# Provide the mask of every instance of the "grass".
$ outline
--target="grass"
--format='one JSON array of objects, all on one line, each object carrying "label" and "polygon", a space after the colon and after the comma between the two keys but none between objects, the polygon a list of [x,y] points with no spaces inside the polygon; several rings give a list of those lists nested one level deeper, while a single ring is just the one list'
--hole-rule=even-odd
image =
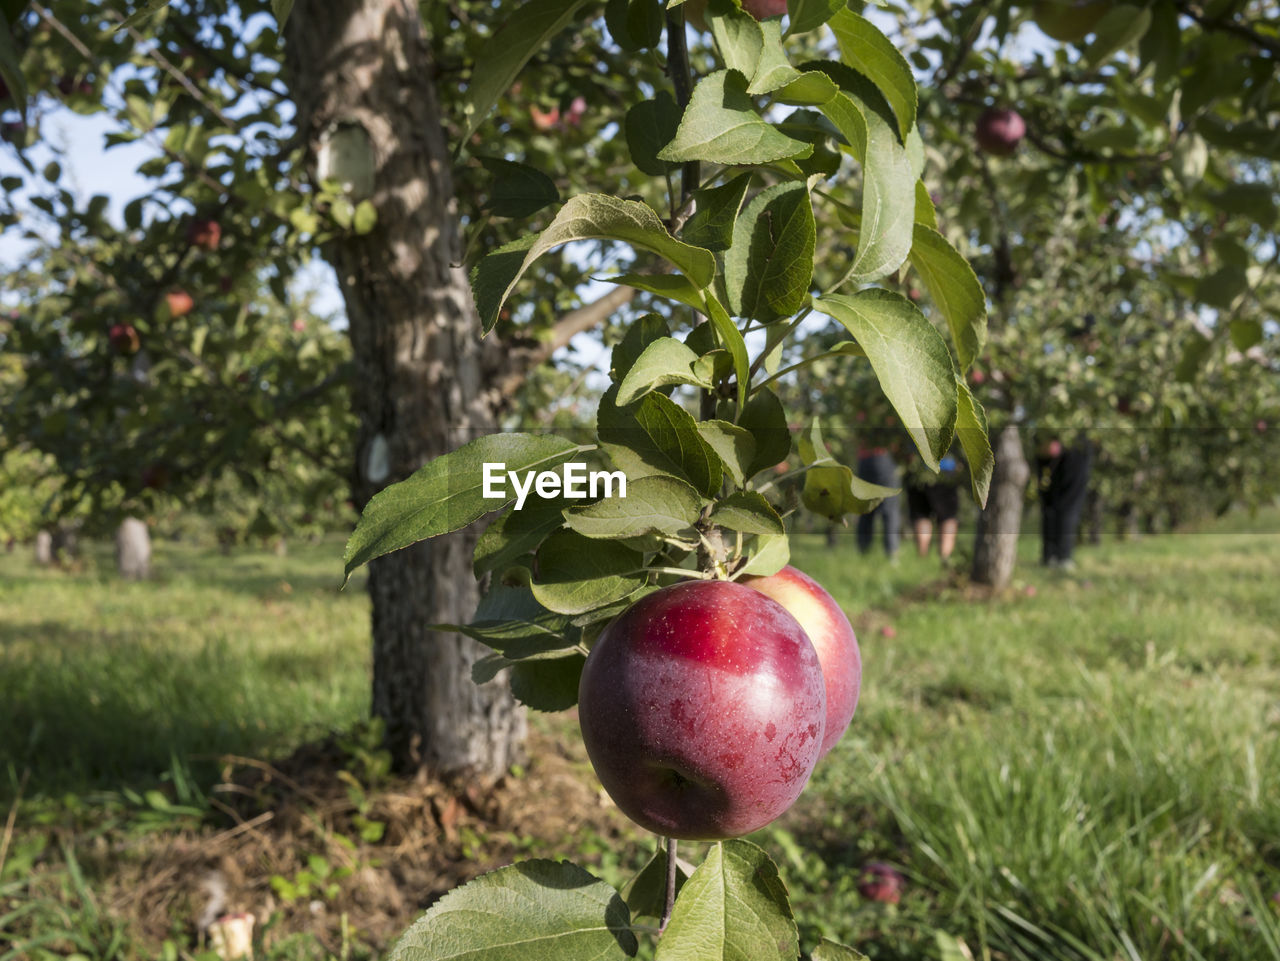
[{"label": "grass", "polygon": [[[806,946],[825,936],[856,944],[873,959],[1108,961],[1280,961],[1280,912],[1267,901],[1280,887],[1280,591],[1280,511],[1183,534],[1082,549],[1074,575],[1052,575],[1034,566],[1036,542],[1024,540],[1018,582],[1001,596],[975,595],[908,550],[891,566],[878,550],[858,556],[847,533],[832,551],[816,536],[798,537],[792,560],[824,583],[855,621],[864,654],[864,694],[853,726],[791,813],[756,837],[781,864]],[[336,542],[296,549],[287,559],[251,552],[224,557],[187,544],[157,544],[157,580],[132,586],[116,582],[102,553],[77,575],[31,571],[23,555],[0,556],[0,787],[10,797],[26,771],[25,800],[0,879],[0,959],[11,910],[26,911],[23,931],[47,930],[60,951],[101,959],[145,956],[95,890],[97,873],[79,870],[70,839],[88,852],[109,818],[168,832],[201,817],[212,772],[200,759],[228,753],[267,757],[331,729],[352,729],[368,707],[367,601],[359,584],[337,593],[339,546]],[[872,859],[896,864],[908,881],[900,905],[871,903],[856,891],[859,872]],[[23,872],[57,845],[66,845],[58,885],[18,900]],[[618,882],[635,857],[603,849],[598,838],[586,849],[554,852],[582,859]],[[272,957],[326,957],[318,941],[279,936]],[[554,733],[573,737],[571,721],[539,722]],[[177,933],[163,951],[176,957],[188,950]]]}]

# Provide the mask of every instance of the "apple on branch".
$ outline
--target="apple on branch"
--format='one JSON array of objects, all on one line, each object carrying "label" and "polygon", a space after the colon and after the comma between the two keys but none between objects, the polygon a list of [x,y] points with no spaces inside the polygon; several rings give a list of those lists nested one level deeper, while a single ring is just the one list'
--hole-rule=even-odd
[{"label": "apple on branch", "polygon": [[743,578],[742,583],[777,601],[794,617],[807,634],[817,653],[825,682],[827,711],[820,757],[827,755],[849,726],[859,699],[862,673],[860,651],[854,631],[847,617],[832,597],[812,578],[792,566],[787,566],[771,576]]},{"label": "apple on branch", "polygon": [[1012,109],[1000,108],[989,108],[980,115],[976,125],[975,138],[980,149],[994,156],[1006,157],[1012,155],[1026,134],[1026,124],[1021,115]]},{"label": "apple on branch", "polygon": [[789,808],[805,787],[821,750],[826,714],[825,684],[817,652],[797,620],[775,601],[750,587],[728,581],[702,580],[667,586],[639,600],[605,627],[586,660],[579,685],[579,723],[588,755],[604,788],[622,811],[642,827],[669,838],[711,840],[739,837],[765,826]]}]

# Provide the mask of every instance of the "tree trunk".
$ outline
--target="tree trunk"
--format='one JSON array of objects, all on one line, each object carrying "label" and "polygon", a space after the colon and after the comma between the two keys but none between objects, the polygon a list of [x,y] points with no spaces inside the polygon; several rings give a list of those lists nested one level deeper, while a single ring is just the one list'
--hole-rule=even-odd
[{"label": "tree trunk", "polygon": [[995,461],[987,507],[979,514],[971,576],[974,582],[1002,589],[1010,583],[1015,566],[1026,488],[1030,475],[1030,468],[1025,457],[1017,426],[1011,422],[996,435],[994,451]]},{"label": "tree trunk", "polygon": [[53,538],[51,532],[45,530],[41,530],[36,533],[34,548],[34,558],[37,566],[48,567],[54,563],[53,549]]},{"label": "tree trunk", "polygon": [[1086,510],[1086,524],[1087,542],[1092,545],[1097,546],[1102,543],[1102,535],[1106,512],[1105,502],[1101,493],[1096,486],[1090,489]]},{"label": "tree trunk", "polygon": [[[406,477],[433,458],[495,428],[494,397],[482,371],[478,321],[461,267],[449,157],[432,77],[435,72],[413,0],[297,0],[288,26],[286,60],[299,108],[299,126],[317,163],[333,172],[335,152],[326,151],[336,132],[344,142],[343,156],[358,161],[337,174],[352,187],[354,203],[368,196],[377,210],[377,224],[370,233],[340,237],[326,249],[344,295],[356,364],[355,401],[360,420],[353,497],[361,508],[382,487]],[[399,768],[496,777],[522,755],[527,717],[511,695],[505,677],[479,687],[471,681],[471,667],[488,649],[459,634],[428,631],[426,624],[470,621],[480,594],[470,566],[476,533],[469,529],[378,558],[369,565],[373,637],[373,712],[386,722],[388,743]]]},{"label": "tree trunk", "polygon": [[151,544],[148,527],[145,522],[137,518],[127,517],[121,523],[117,530],[115,538],[115,555],[118,575],[123,578],[133,580],[141,580],[150,577]]}]

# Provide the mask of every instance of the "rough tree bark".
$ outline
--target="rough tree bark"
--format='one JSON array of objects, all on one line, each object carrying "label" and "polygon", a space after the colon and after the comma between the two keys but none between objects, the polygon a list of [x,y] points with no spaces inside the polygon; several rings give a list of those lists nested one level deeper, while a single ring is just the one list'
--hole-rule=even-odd
[{"label": "rough tree bark", "polygon": [[[299,107],[299,125],[314,159],[335,130],[362,131],[372,163],[371,199],[379,216],[374,231],[337,240],[327,250],[345,299],[356,365],[355,397],[360,423],[353,494],[361,507],[384,485],[404,478],[430,460],[495,427],[493,392],[486,390],[476,318],[460,260],[449,156],[432,78],[433,68],[417,7],[411,0],[298,0],[289,19],[286,63]],[[504,680],[480,686],[470,682],[471,665],[487,651],[462,635],[429,631],[426,624],[469,621],[479,597],[470,562],[476,534],[468,530],[379,558],[369,566],[368,590],[372,600],[374,714],[386,721],[388,744],[400,768],[496,777],[521,756],[527,721]]]},{"label": "rough tree bark", "polygon": [[1014,570],[1023,512],[1025,490],[1030,477],[1030,468],[1025,456],[1017,425],[1010,423],[998,432],[994,445],[995,461],[987,506],[979,516],[971,576],[974,582],[1001,589],[1009,584]]},{"label": "rough tree bark", "polygon": [[150,577],[151,543],[147,524],[138,518],[128,517],[120,523],[115,536],[115,556],[118,575],[124,579],[141,580]]}]

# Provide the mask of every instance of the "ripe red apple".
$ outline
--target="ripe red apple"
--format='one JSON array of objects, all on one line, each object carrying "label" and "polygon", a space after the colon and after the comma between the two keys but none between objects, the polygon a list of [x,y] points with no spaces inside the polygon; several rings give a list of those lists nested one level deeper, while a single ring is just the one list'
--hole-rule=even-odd
[{"label": "ripe red apple", "polygon": [[209,251],[215,251],[219,246],[223,230],[218,220],[198,218],[192,221],[187,228],[187,240],[190,245]]},{"label": "ripe red apple", "polygon": [[1033,18],[1040,29],[1051,38],[1064,42],[1076,42],[1083,39],[1091,32],[1111,5],[1106,0],[1038,0],[1034,7]]},{"label": "ripe red apple", "polygon": [[896,638],[897,634],[896,628],[892,625],[885,625],[881,627],[880,632],[881,636],[890,639]]},{"label": "ripe red apple", "polygon": [[980,149],[995,156],[1008,156],[1012,154],[1026,134],[1026,125],[1021,115],[1012,109],[989,108],[980,115],[976,125],[975,138]]},{"label": "ripe red apple", "polygon": [[986,381],[986,374],[980,369],[975,368],[971,371],[970,378],[971,383],[975,385],[980,385]]},{"label": "ripe red apple", "polygon": [[742,9],[756,19],[761,20],[781,16],[787,13],[787,0],[742,0]]},{"label": "ripe red apple", "polygon": [[294,332],[303,332],[306,328],[306,322],[301,318],[296,318],[291,322],[291,327]]},{"label": "ripe red apple", "polygon": [[864,866],[859,878],[857,888],[861,896],[875,902],[895,904],[899,903],[905,883],[903,876],[894,867],[882,862],[871,862]]},{"label": "ripe red apple", "polygon": [[171,318],[179,318],[188,314],[194,309],[195,303],[193,298],[187,291],[179,289],[165,294],[165,302]]},{"label": "ripe red apple", "polygon": [[826,712],[824,680],[817,653],[800,625],[780,604],[754,589],[731,581],[686,581],[646,595],[611,622],[598,638],[584,665],[579,688],[579,720],[586,749],[601,783],[623,813],[648,830],[673,838],[712,840],[743,836],[774,820],[793,804],[806,784],[820,753]]},{"label": "ripe red apple", "polygon": [[108,338],[112,347],[120,354],[134,354],[140,349],[140,336],[133,325],[118,323],[111,326],[108,333]]},{"label": "ripe red apple", "polygon": [[1258,419],[1255,424],[1255,431],[1260,434],[1265,433],[1268,428],[1268,422],[1264,419]]},{"label": "ripe red apple", "polygon": [[855,712],[859,697],[862,673],[860,651],[852,626],[835,600],[812,578],[791,566],[787,566],[771,576],[743,578],[742,582],[780,603],[797,621],[807,634],[817,653],[824,677],[827,709],[820,758],[828,754],[847,729]]}]

